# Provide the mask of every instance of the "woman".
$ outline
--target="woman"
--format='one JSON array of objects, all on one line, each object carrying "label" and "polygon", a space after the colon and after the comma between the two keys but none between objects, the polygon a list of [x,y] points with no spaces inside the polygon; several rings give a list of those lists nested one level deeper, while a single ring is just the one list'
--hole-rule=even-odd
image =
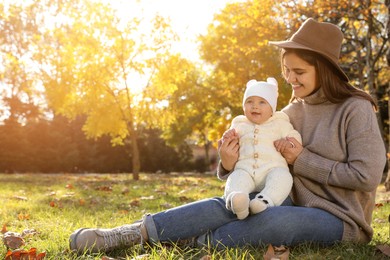
[{"label": "woman", "polygon": [[[118,227],[113,229],[80,229],[71,234],[70,247],[75,250],[107,251],[120,246],[129,246],[144,242],[174,241],[196,237],[198,244],[207,244],[218,247],[266,244],[291,246],[308,241],[325,245],[331,245],[338,241],[369,242],[374,234],[370,225],[374,206],[375,192],[382,176],[385,163],[385,150],[374,112],[375,104],[369,95],[351,86],[348,82],[348,78],[339,67],[338,62],[343,35],[337,26],[308,19],[288,41],[270,43],[281,48],[282,73],[292,88],[292,101],[283,111],[288,114],[295,129],[301,133],[303,140],[302,145],[293,138],[289,139],[295,146],[285,146],[276,140],[275,145],[289,163],[294,182],[290,197],[281,206],[268,208],[260,214],[250,216],[244,220],[238,220],[232,212],[226,209],[223,198],[207,199],[151,215],[146,215],[140,223]],[[221,160],[218,172],[219,177],[226,179],[238,159],[238,141],[220,143],[219,149]]]}]

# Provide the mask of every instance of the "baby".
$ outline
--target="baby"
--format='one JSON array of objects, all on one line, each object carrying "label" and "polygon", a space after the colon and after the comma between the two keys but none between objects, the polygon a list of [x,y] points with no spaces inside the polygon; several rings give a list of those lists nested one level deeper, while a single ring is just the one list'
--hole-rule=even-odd
[{"label": "baby", "polygon": [[[295,146],[285,138],[290,137],[294,137],[301,143],[301,136],[292,126],[287,115],[282,112],[276,112],[277,99],[278,95],[278,85],[276,79],[268,77],[267,82],[261,81],[251,80],[247,83],[243,101],[243,107],[244,115],[240,115],[234,118],[231,126],[229,130],[225,132],[222,138],[222,142],[229,141],[235,138],[239,138],[239,158],[233,171],[228,175],[224,195],[226,202],[226,207],[237,215],[237,219],[244,219],[250,214],[256,214],[263,211],[268,207],[280,205],[287,198],[292,186],[292,178],[286,160],[274,147],[274,141],[284,139],[286,143],[290,148]],[[259,192],[254,199],[250,200],[249,195],[252,192]]]}]

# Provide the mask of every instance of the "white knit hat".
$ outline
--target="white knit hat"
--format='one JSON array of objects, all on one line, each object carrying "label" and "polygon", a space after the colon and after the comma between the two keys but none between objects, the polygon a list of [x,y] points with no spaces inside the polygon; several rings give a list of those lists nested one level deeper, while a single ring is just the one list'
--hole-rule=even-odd
[{"label": "white knit hat", "polygon": [[267,82],[263,81],[250,80],[246,85],[246,89],[244,94],[243,103],[243,107],[245,103],[245,102],[248,97],[255,96],[261,97],[263,98],[269,103],[273,110],[274,113],[276,110],[278,94],[278,84],[275,78],[271,77],[269,77],[268,79],[267,77]]}]

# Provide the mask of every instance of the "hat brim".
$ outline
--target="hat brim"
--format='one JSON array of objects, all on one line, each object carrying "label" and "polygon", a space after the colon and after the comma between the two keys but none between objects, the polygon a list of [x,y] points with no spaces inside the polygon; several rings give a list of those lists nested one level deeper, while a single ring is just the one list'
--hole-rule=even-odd
[{"label": "hat brim", "polygon": [[306,46],[302,44],[297,43],[292,41],[269,41],[269,44],[277,46],[281,48],[288,49],[299,49],[308,50],[317,53],[321,55],[329,61],[340,73],[344,80],[348,82],[349,80],[349,78],[348,77],[337,63],[325,53],[322,52],[311,48]]}]

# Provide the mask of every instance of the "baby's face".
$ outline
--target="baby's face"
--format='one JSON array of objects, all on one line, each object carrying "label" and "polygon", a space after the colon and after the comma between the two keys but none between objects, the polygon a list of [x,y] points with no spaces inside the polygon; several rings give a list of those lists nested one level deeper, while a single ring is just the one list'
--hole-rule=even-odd
[{"label": "baby's face", "polygon": [[272,107],[270,105],[264,98],[256,96],[251,96],[246,99],[244,105],[244,114],[248,119],[250,121],[255,124],[261,124],[268,120],[272,115],[273,113]]}]

